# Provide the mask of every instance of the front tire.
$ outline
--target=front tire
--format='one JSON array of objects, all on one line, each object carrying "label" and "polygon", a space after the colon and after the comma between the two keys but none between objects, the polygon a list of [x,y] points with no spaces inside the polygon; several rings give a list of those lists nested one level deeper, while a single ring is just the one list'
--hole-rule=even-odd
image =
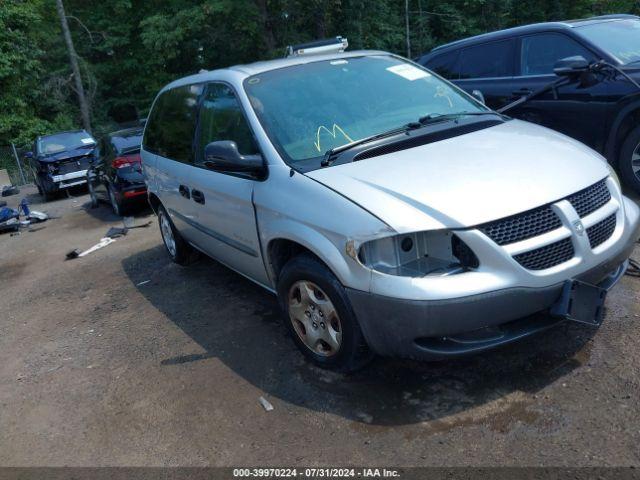
[{"label": "front tire", "polygon": [[620,151],[619,166],[619,170],[621,178],[625,184],[636,192],[640,194],[640,127],[637,127],[631,131],[625,140]]},{"label": "front tire", "polygon": [[87,183],[90,196],[90,208],[94,209],[98,207],[98,200],[92,184],[90,180],[88,179],[87,178]]},{"label": "front tire", "polygon": [[277,288],[279,301],[287,328],[301,352],[312,362],[322,368],[345,372],[351,372],[363,367],[374,357],[367,345],[343,286],[328,268],[315,257],[309,254],[304,254],[293,258],[284,266],[278,280]]},{"label": "front tire", "polygon": [[158,208],[158,221],[163,242],[171,260],[176,263],[184,266],[193,262],[198,257],[197,253],[182,237],[175,227],[164,207],[161,204]]}]

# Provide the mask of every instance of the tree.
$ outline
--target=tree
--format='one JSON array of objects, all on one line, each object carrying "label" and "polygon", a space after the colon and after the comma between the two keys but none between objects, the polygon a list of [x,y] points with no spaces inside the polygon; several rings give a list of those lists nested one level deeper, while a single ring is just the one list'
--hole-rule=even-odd
[{"label": "tree", "polygon": [[63,35],[68,52],[69,60],[73,74],[76,91],[84,129],[91,133],[90,109],[86,97],[81,74],[78,62],[78,58],[70,32],[62,0],[56,0],[57,11],[60,19]]}]

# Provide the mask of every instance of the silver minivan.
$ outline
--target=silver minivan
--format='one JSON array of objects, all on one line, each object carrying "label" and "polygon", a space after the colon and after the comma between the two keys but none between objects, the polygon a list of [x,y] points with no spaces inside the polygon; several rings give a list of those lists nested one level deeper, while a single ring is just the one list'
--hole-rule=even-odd
[{"label": "silver minivan", "polygon": [[448,358],[493,348],[572,319],[596,326],[602,321],[605,294],[625,273],[628,257],[640,235],[639,206],[622,195],[617,176],[600,155],[570,138],[539,126],[502,116],[425,68],[393,54],[375,51],[338,52],[325,48],[292,51],[287,58],[201,73],[171,83],[161,90],[153,105],[144,134],[142,158],[151,204],[158,215],[164,245],[173,261],[186,265],[201,251],[276,294],[294,341],[307,357],[322,367],[348,371],[362,366],[374,353],[423,359]]}]

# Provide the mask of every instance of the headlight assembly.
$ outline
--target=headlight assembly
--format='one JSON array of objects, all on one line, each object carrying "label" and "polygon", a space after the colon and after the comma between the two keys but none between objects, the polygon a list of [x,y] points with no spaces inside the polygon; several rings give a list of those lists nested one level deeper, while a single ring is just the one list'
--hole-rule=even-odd
[{"label": "headlight assembly", "polygon": [[479,263],[477,257],[469,247],[456,235],[450,231],[442,230],[399,235],[371,241],[362,245],[358,253],[358,258],[363,265],[385,274],[409,277],[440,276],[456,274],[478,267]]}]

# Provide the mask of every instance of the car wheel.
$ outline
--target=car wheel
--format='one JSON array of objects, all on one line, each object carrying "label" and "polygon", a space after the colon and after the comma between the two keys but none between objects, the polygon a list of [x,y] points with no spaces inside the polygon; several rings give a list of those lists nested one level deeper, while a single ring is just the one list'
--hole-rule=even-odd
[{"label": "car wheel", "polygon": [[110,184],[108,187],[108,192],[111,206],[113,211],[116,216],[122,216],[123,212],[123,207],[121,203],[116,199],[115,194]]},{"label": "car wheel", "polygon": [[292,258],[284,267],[279,277],[277,289],[279,301],[287,327],[300,351],[315,364],[323,368],[346,372],[354,371],[364,366],[374,357],[367,345],[349,301],[344,288],[330,270],[314,256],[306,254]]},{"label": "car wheel", "polygon": [[94,188],[92,184],[88,179],[87,181],[88,189],[90,196],[90,208],[94,209],[98,207],[98,200],[95,193]]},{"label": "car wheel", "polygon": [[180,265],[187,265],[191,263],[197,258],[198,254],[182,237],[173,224],[168,214],[161,204],[158,208],[158,221],[161,234],[165,247],[172,261]]},{"label": "car wheel", "polygon": [[43,188],[40,190],[42,190],[41,194],[45,202],[48,202],[54,199],[54,193],[50,192]]},{"label": "car wheel", "polygon": [[637,127],[628,135],[623,144],[621,149],[619,163],[619,171],[621,178],[626,185],[640,194],[640,127]]}]

